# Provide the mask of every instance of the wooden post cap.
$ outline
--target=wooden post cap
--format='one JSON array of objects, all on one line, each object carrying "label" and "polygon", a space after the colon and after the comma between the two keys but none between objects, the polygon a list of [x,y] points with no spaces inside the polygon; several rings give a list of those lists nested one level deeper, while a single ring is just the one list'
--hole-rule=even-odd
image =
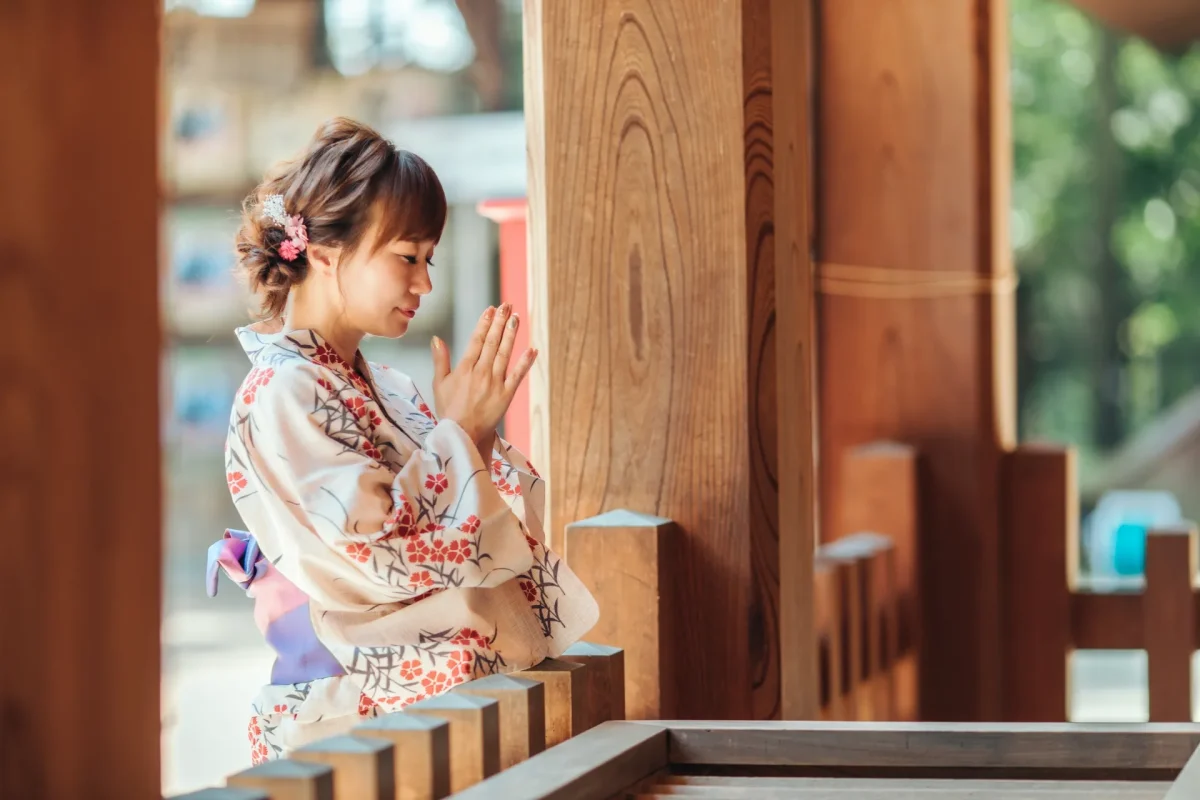
[{"label": "wooden post cap", "polygon": [[334,800],[394,800],[395,750],[391,742],[375,737],[357,737],[348,735],[327,738],[296,750],[291,754],[291,759],[327,765],[334,770]]},{"label": "wooden post cap", "polygon": [[490,698],[451,692],[411,704],[400,714],[425,715],[446,720],[450,725],[450,746],[451,790],[457,792],[483,780],[499,771],[500,755],[500,732],[499,703]]},{"label": "wooden post cap", "polygon": [[495,674],[468,682],[457,687],[454,691],[493,699],[499,703],[500,726],[500,769],[506,769],[543,751],[546,746],[545,713],[545,688],[542,683],[513,675]]},{"label": "wooden post cap", "polygon": [[586,713],[586,729],[607,721],[625,719],[625,667],[624,652],[621,648],[581,641],[573,644],[564,651],[560,660],[587,666]]},{"label": "wooden post cap", "polygon": [[431,716],[388,713],[363,722],[350,732],[357,737],[374,737],[385,740],[394,747],[394,787],[398,800],[439,800],[448,796],[451,791],[450,742],[450,723],[443,719]]},{"label": "wooden post cap", "polygon": [[550,658],[515,675],[544,683],[546,690],[545,700],[546,708],[546,747],[552,747],[583,731],[585,723],[585,700],[588,667],[582,664]]},{"label": "wooden post cap", "polygon": [[227,780],[228,787],[264,790],[272,800],[333,800],[333,769],[326,765],[292,760],[276,760],[264,763],[230,776]]}]

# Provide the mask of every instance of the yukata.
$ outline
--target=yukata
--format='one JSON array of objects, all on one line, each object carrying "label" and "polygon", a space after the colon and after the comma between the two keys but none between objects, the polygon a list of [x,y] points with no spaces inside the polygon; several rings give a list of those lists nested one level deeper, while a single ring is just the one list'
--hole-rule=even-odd
[{"label": "yukata", "polygon": [[347,731],[363,719],[394,710],[484,675],[523,669],[561,653],[590,630],[599,617],[596,603],[579,579],[543,542],[544,483],[522,454],[498,437],[489,464],[457,422],[437,419],[407,375],[360,359],[356,370],[312,330],[287,330],[277,321],[236,331],[254,367],[236,395],[226,446],[226,471],[230,494],[249,532],[229,530],[210,550],[209,593],[222,570],[255,598],[257,623],[278,655],[270,682],[255,699],[248,734],[254,763],[284,756],[305,743]]}]

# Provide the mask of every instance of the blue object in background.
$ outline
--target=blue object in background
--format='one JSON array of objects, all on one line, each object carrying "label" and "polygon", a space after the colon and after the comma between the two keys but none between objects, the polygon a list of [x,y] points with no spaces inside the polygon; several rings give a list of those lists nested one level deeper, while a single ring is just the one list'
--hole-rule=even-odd
[{"label": "blue object in background", "polygon": [[1116,573],[1121,576],[1139,576],[1144,573],[1145,547],[1147,526],[1139,523],[1127,522],[1119,525],[1114,533],[1113,552],[1113,566]]},{"label": "blue object in background", "polygon": [[1083,544],[1090,577],[1094,579],[1119,579],[1142,576],[1144,572],[1146,539],[1147,531],[1155,527],[1176,524],[1182,521],[1182,512],[1177,499],[1170,492],[1139,490],[1118,490],[1104,494],[1086,521],[1083,533]]}]

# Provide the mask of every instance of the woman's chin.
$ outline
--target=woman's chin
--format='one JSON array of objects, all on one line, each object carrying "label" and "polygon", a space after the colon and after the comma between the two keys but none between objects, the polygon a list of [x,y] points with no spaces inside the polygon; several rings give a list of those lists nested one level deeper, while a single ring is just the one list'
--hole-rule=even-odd
[{"label": "woman's chin", "polygon": [[393,318],[389,318],[375,330],[369,331],[367,335],[381,338],[396,339],[402,337],[407,333],[410,322],[410,319],[401,315],[397,314]]}]

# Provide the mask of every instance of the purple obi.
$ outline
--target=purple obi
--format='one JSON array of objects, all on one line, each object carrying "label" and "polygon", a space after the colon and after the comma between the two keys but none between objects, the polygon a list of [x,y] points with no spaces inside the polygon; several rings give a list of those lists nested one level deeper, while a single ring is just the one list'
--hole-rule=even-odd
[{"label": "purple obi", "polygon": [[301,683],[319,679],[344,675],[344,669],[317,638],[311,622],[308,597],[277,570],[266,556],[261,552],[253,535],[248,532],[230,529],[225,531],[223,538],[209,547],[206,578],[208,595],[213,598],[217,594],[219,568],[255,601],[254,618],[268,645],[278,654],[272,669],[271,683],[275,685]]}]

